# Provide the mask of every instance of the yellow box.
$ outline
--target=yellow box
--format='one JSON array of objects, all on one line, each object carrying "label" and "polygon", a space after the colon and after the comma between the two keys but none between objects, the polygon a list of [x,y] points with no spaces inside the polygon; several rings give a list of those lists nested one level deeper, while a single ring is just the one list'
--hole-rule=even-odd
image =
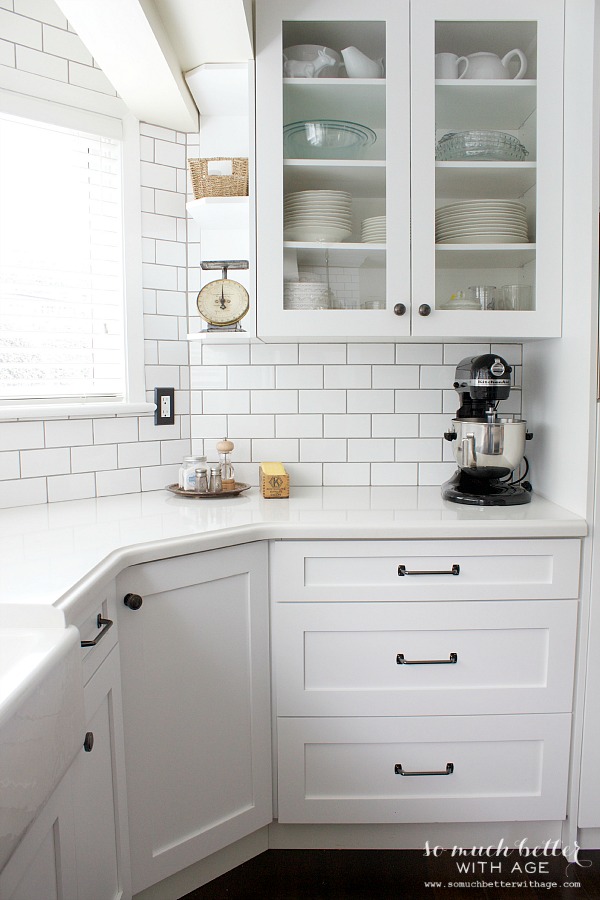
[{"label": "yellow box", "polygon": [[282,464],[278,462],[264,462],[260,464],[260,485],[262,496],[267,499],[276,498],[285,498],[289,497],[289,475]]}]

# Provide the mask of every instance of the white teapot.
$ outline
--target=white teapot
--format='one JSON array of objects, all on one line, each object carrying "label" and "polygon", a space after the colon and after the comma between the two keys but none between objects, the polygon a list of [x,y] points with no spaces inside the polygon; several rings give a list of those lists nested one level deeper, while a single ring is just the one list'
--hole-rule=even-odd
[{"label": "white teapot", "polygon": [[381,78],[383,75],[383,58],[376,60],[371,59],[355,47],[352,46],[340,51],[343,58],[347,74],[351,78]]},{"label": "white teapot", "polygon": [[[462,79],[521,79],[525,76],[527,69],[527,58],[521,49],[513,49],[502,58],[491,52],[477,52],[467,56],[468,64],[463,72],[458,76]],[[514,57],[519,58],[520,68],[516,75],[512,76],[506,64]]]}]

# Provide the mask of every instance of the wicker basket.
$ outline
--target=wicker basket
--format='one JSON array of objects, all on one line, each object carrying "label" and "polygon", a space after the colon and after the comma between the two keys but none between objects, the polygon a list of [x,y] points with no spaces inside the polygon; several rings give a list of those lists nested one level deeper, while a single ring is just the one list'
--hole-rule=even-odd
[{"label": "wicker basket", "polygon": [[[214,158],[192,158],[188,160],[194,194],[196,199],[208,197],[248,196],[248,158],[238,158],[212,157]],[[232,164],[232,175],[208,175],[208,162],[230,160]]]}]

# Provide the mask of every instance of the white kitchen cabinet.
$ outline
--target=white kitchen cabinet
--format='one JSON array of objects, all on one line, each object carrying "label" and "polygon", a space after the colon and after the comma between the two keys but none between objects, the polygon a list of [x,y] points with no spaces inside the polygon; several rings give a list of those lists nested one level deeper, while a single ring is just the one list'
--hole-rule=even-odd
[{"label": "white kitchen cabinet", "polygon": [[[89,679],[83,688],[87,730],[81,734],[82,747],[40,814],[30,827],[0,876],[0,897],[4,900],[110,900],[130,900],[131,894],[122,722],[119,661],[115,628],[111,633],[112,649],[108,646],[107,631],[95,647],[82,650],[86,655]],[[114,585],[91,602],[91,609],[97,617],[96,606],[113,614]],[[85,633],[87,613],[79,625]],[[96,627],[96,635],[103,630]]]},{"label": "white kitchen cabinet", "polygon": [[579,585],[579,540],[537,540],[427,541],[287,541],[272,545],[271,578],[273,656],[276,690],[278,783],[278,820],[283,823],[387,823],[563,820],[566,810]]},{"label": "white kitchen cabinet", "polygon": [[77,868],[76,859],[72,769],[69,769],[19,844],[0,875],[0,897],[5,900],[78,900],[77,887]]},{"label": "white kitchen cabinet", "polygon": [[133,566],[122,573],[116,582],[119,599],[132,592],[144,599],[139,609],[127,608],[120,599],[119,640],[123,677],[126,765],[133,887],[135,894],[272,821],[270,758],[270,702],[267,573],[267,545],[255,543]]},{"label": "white kitchen cabinet", "polygon": [[[267,339],[374,339],[460,337],[523,338],[561,335],[562,164],[562,84],[563,0],[507,0],[500,11],[493,0],[404,0],[395,4],[381,2],[257,0],[257,189],[258,336]],[[498,226],[493,240],[474,236],[466,243],[436,243],[436,209],[456,202],[499,199],[525,205],[528,235],[515,244]],[[309,240],[285,223],[284,200],[297,191],[344,190],[352,196],[352,230],[346,238]],[[372,59],[384,57],[385,77],[351,78],[343,69],[330,78],[326,68],[315,77],[283,77],[282,54],[286,47],[310,43],[338,51],[354,45]],[[282,133],[289,124],[328,119],[350,122],[373,130],[376,142],[353,157],[321,158],[310,148],[304,156],[286,144]],[[436,161],[435,142],[445,133],[475,130],[502,131],[519,139],[529,153],[524,161]],[[529,64],[524,79],[435,79],[434,54],[444,51],[462,55],[485,50],[503,56],[515,47],[524,50]],[[460,309],[454,297],[468,294],[471,285],[520,285],[533,287],[532,309]],[[299,308],[285,284],[296,281],[327,283],[328,299],[313,300],[313,308]],[[361,241],[361,222],[368,217],[386,215],[386,242],[372,243]]]}]

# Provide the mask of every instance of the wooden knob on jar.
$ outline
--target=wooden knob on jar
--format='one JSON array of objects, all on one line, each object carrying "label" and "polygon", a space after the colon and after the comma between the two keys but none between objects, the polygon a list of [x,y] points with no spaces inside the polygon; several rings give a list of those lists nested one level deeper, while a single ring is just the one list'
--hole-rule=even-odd
[{"label": "wooden knob on jar", "polygon": [[231,453],[234,448],[234,443],[230,441],[226,436],[221,441],[217,442],[216,447],[218,453]]}]

